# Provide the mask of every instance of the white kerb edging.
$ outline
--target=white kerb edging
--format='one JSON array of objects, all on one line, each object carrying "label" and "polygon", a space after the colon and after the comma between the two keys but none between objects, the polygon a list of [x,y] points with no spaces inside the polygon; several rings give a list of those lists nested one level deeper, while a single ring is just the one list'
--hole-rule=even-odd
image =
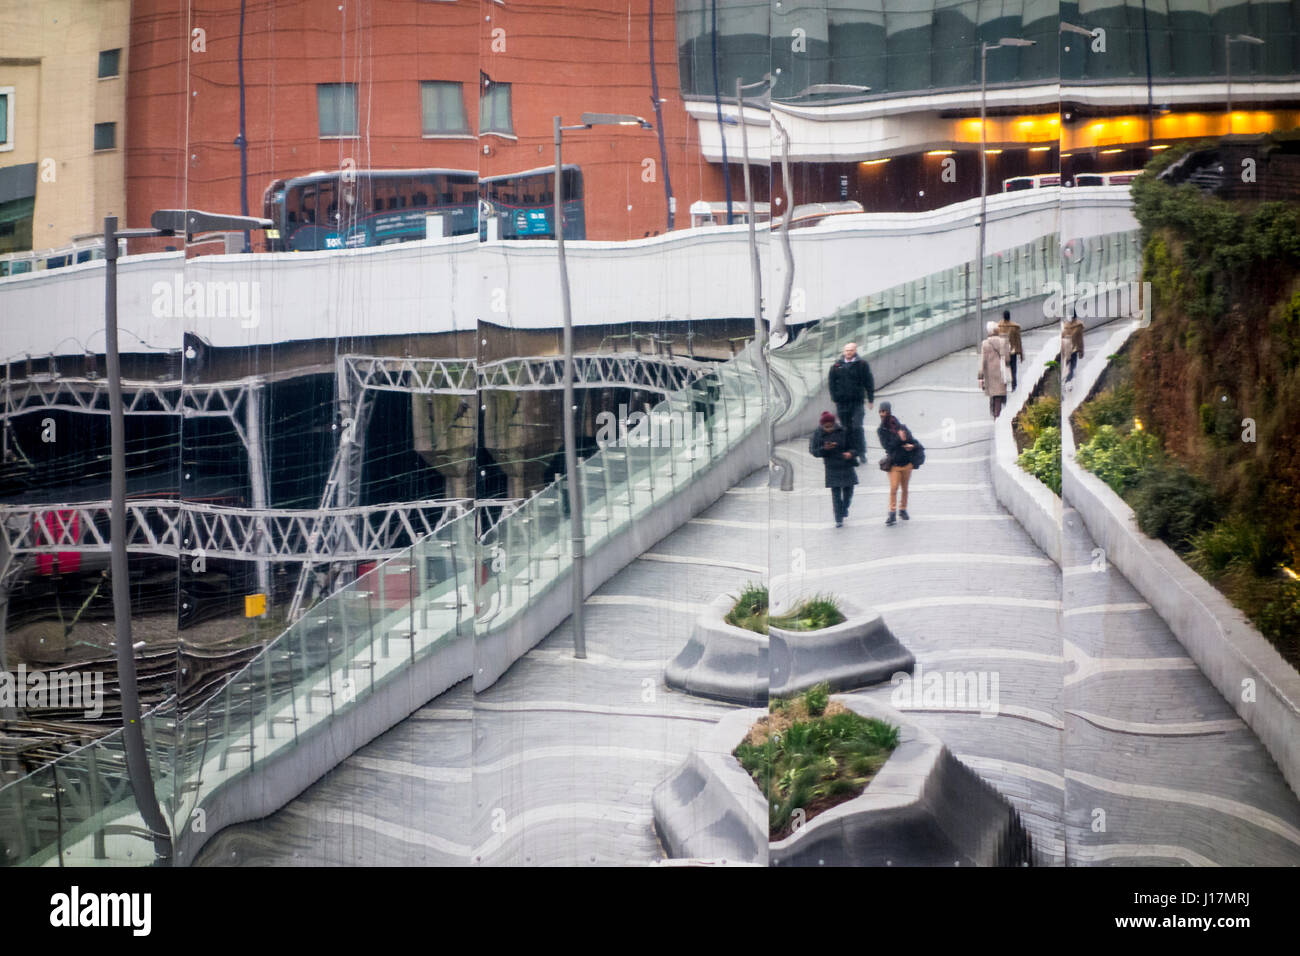
[{"label": "white kerb edging", "polygon": [[1038,479],[1018,465],[1019,452],[1014,438],[1013,421],[1026,404],[1029,395],[1046,373],[1046,364],[1057,356],[1060,350],[1059,338],[1053,338],[1020,370],[1018,388],[1009,394],[1007,403],[994,425],[994,452],[991,462],[991,477],[995,494],[1000,503],[1015,517],[1040,549],[1059,566],[1061,562],[1062,503],[1060,498]]}]

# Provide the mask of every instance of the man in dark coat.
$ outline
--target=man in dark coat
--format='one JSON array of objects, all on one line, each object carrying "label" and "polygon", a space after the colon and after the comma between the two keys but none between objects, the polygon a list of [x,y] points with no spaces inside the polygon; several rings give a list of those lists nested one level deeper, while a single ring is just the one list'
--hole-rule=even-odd
[{"label": "man in dark coat", "polygon": [[861,455],[861,447],[850,432],[843,427],[828,410],[821,414],[819,428],[810,436],[809,451],[813,456],[823,459],[825,474],[825,486],[832,490],[832,500],[836,527],[842,527],[852,499],[854,486],[858,481],[855,466]]},{"label": "man in dark coat", "polygon": [[830,397],[835,404],[838,417],[843,426],[856,441],[856,447],[860,456],[865,459],[866,441],[863,425],[864,417],[863,400],[874,409],[874,381],[870,367],[866,360],[858,356],[856,343],[847,343],[844,348],[842,358],[838,359],[831,368],[828,376]]}]

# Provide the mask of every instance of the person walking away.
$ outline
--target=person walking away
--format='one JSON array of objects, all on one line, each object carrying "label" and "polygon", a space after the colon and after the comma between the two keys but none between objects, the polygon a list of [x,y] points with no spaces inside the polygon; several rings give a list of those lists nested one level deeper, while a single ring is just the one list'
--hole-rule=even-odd
[{"label": "person walking away", "polygon": [[1003,320],[997,326],[998,333],[1007,340],[1009,354],[1010,390],[1015,391],[1017,384],[1017,362],[1024,357],[1021,335],[1021,326],[1011,320],[1010,310],[1003,310]]},{"label": "person walking away", "polygon": [[1008,375],[1006,370],[1008,363],[1008,341],[997,332],[997,323],[990,321],[986,327],[988,335],[981,345],[978,380],[981,388],[989,398],[990,410],[995,419],[999,416],[1006,400]]},{"label": "person walking away", "polygon": [[886,460],[882,463],[888,466],[889,480],[889,510],[886,525],[893,526],[896,522],[896,516],[905,521],[910,519],[907,509],[910,477],[924,452],[921,445],[910,432],[892,413],[891,402],[882,402],[880,410],[880,424],[877,432],[881,447],[886,451]]},{"label": "person walking away", "polygon": [[1061,333],[1062,345],[1062,355],[1068,366],[1068,373],[1064,381],[1069,382],[1073,379],[1077,362],[1084,354],[1084,325],[1077,317],[1077,313],[1072,315],[1071,319],[1063,324]]},{"label": "person walking away", "polygon": [[856,447],[864,459],[866,452],[866,443],[864,427],[864,398],[870,407],[874,408],[874,381],[870,367],[866,360],[858,355],[856,343],[849,342],[844,347],[842,357],[831,367],[828,378],[830,396],[836,407],[836,412],[841,424],[857,442]]},{"label": "person walking away", "polygon": [[828,411],[824,411],[820,417],[819,426],[809,438],[809,453],[823,460],[825,475],[825,486],[832,490],[832,501],[836,527],[842,527],[849,510],[854,488],[858,481],[856,470],[860,447],[855,441],[851,433]]}]

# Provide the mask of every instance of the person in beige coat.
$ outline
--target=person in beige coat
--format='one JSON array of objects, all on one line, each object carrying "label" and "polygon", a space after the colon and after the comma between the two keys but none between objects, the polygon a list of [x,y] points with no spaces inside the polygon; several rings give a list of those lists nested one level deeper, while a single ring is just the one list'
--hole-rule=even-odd
[{"label": "person in beige coat", "polygon": [[1063,323],[1061,332],[1062,348],[1062,356],[1068,368],[1068,373],[1064,381],[1068,383],[1072,381],[1078,360],[1084,356],[1084,324],[1077,318],[1077,314],[1072,314],[1071,319]]},{"label": "person in beige coat", "polygon": [[1008,365],[1009,359],[1009,344],[1006,338],[998,333],[998,323],[990,321],[986,327],[988,335],[981,345],[978,379],[981,388],[989,398],[990,410],[995,420],[999,415],[1006,402],[1007,386],[1009,379]]}]

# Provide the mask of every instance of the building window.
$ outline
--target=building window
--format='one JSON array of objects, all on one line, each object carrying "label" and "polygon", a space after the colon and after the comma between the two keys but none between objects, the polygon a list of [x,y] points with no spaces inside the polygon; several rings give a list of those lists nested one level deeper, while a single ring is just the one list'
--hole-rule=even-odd
[{"label": "building window", "polygon": [[354,83],[335,83],[331,84],[317,84],[320,137],[354,137],[358,135],[357,89]]},{"label": "building window", "polygon": [[115,134],[116,130],[116,122],[96,123],[94,129],[94,147],[95,151],[115,149],[116,144]]},{"label": "building window", "polygon": [[30,250],[32,246],[32,225],[34,209],[34,198],[29,197],[6,202],[0,202],[0,254]]},{"label": "building window", "polygon": [[13,110],[14,92],[14,87],[0,87],[0,151],[10,150],[14,148],[13,138],[14,132]]},{"label": "building window", "polygon": [[426,81],[421,83],[422,130],[424,136],[457,135],[469,135],[470,131],[463,99],[462,84],[458,82]]},{"label": "building window", "polygon": [[480,107],[479,134],[494,133],[514,136],[511,109],[511,84],[491,82],[486,86],[480,99]]},{"label": "building window", "polygon": [[99,58],[98,78],[104,78],[119,77],[120,57],[121,49],[101,50]]}]

